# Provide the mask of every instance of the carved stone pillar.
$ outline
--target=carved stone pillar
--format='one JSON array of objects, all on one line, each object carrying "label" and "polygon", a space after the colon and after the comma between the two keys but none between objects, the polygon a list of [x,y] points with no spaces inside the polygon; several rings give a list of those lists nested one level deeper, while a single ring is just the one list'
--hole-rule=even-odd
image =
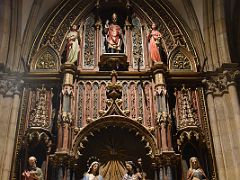
[{"label": "carved stone pillar", "polygon": [[166,69],[166,67],[164,64],[158,63],[153,66],[153,70],[155,82],[155,86],[154,89],[156,98],[157,114],[157,123],[159,127],[157,129],[161,130],[160,131],[160,134],[161,140],[159,138],[159,144],[161,141],[161,144],[160,146],[162,151],[167,151],[172,150],[171,135],[171,124],[168,107],[168,103],[167,100],[168,100],[167,96],[167,92],[164,74]]},{"label": "carved stone pillar", "polygon": [[[22,85],[23,81],[9,80],[1,80],[0,83],[0,101],[6,103],[6,101],[3,101],[3,95],[9,96],[8,97],[9,101],[11,98],[11,102],[12,106],[6,107],[10,109],[10,114],[6,114],[8,117],[8,125],[7,129],[8,129],[6,136],[7,138],[5,142],[0,141],[4,146],[4,148],[2,152],[2,159],[1,170],[0,174],[2,179],[10,179],[11,166],[12,166],[13,153],[15,144],[15,139],[16,129],[18,117],[18,112],[20,104],[20,89]],[[7,113],[5,112],[7,111],[1,112],[1,117],[4,117],[3,113]]]},{"label": "carved stone pillar", "polygon": [[129,71],[132,71],[133,69],[132,54],[132,32],[131,27],[132,25],[128,20],[127,18],[125,22],[126,23],[125,30],[125,39],[126,39],[125,43],[125,47],[127,58],[127,62],[129,62]]},{"label": "carved stone pillar", "polygon": [[60,116],[58,122],[58,141],[57,150],[54,155],[50,156],[50,161],[55,165],[56,169],[56,176],[57,176],[59,180],[65,180],[70,179],[69,171],[69,167],[71,163],[70,153],[72,134],[73,124],[74,124],[73,120],[74,108],[73,104],[74,92],[74,76],[76,71],[76,67],[74,64],[70,63],[66,63],[62,65],[61,69],[64,76],[63,81],[62,94],[61,92],[62,99],[60,111]]},{"label": "carved stone pillar", "polygon": [[161,63],[155,63],[153,67],[152,67],[154,78],[155,83],[154,90],[156,99],[155,100],[157,108],[157,113],[156,128],[158,136],[157,135],[157,140],[160,148],[159,161],[158,168],[159,166],[159,175],[158,179],[161,180],[171,180],[173,179],[173,175],[172,170],[176,163],[179,159],[179,155],[175,154],[173,150],[172,143],[171,121],[169,113],[168,104],[168,95],[166,87],[165,78],[165,73],[167,69],[165,65]]},{"label": "carved stone pillar", "polygon": [[235,179],[239,176],[239,172],[237,167],[239,167],[239,162],[240,160],[238,155],[240,148],[239,138],[234,138],[239,136],[239,105],[236,88],[234,84],[234,78],[238,71],[224,71],[224,72],[210,78],[210,80],[206,80],[202,81],[207,85],[207,99],[209,116],[212,133],[215,153],[217,170],[219,179]]},{"label": "carved stone pillar", "polygon": [[[95,56],[97,64],[96,62],[97,65],[99,61],[100,61],[100,57],[102,53],[101,50],[102,52],[101,45],[101,39],[102,35],[101,31],[102,23],[100,19],[100,17],[95,24],[96,34],[96,43],[95,41],[96,45],[96,50],[95,48],[96,52],[96,55]],[[97,67],[99,66],[95,66]]]},{"label": "carved stone pillar", "polygon": [[68,63],[64,63],[66,64],[62,65],[61,69],[64,75],[62,93],[62,98],[61,113],[60,111],[61,116],[58,123],[58,142],[59,142],[58,146],[57,151],[60,152],[68,154],[68,153],[70,146],[71,128],[72,123],[73,119],[73,91],[74,75],[76,70],[76,66],[74,64]]},{"label": "carved stone pillar", "polygon": [[235,81],[234,81],[237,76],[239,76],[240,72],[239,70],[235,71],[227,71],[227,70],[222,73],[224,74],[227,81],[227,87],[231,101],[232,109],[234,114],[235,122],[236,127],[237,125],[237,130],[236,132],[238,133],[238,137],[240,137],[240,122],[239,124],[240,116],[240,104],[238,95]]},{"label": "carved stone pillar", "polygon": [[214,103],[213,92],[211,89],[211,87],[209,87],[209,89],[207,92],[207,101],[208,107],[207,105],[208,110],[208,114],[209,116],[211,129],[213,141],[215,148],[214,147],[215,151],[216,163],[218,175],[224,179],[226,178],[225,169],[224,163],[222,155],[223,154],[221,146],[221,142],[219,134],[219,130],[217,125],[217,121],[216,112],[214,107]]}]

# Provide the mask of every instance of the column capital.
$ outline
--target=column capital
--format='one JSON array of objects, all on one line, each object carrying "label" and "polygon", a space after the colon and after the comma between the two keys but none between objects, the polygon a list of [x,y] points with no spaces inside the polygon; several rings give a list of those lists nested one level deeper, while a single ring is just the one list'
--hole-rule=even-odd
[{"label": "column capital", "polygon": [[7,79],[4,79],[0,80],[0,94],[1,94],[5,96],[13,96],[15,94],[19,94],[23,86],[24,81],[22,80],[10,79],[11,80]]},{"label": "column capital", "polygon": [[218,73],[217,75],[209,77],[208,79],[204,79],[202,82],[205,86],[207,90],[207,94],[212,93],[214,95],[221,95],[225,92],[228,92],[228,88],[226,88],[230,85],[235,84],[235,79],[240,75],[240,71],[238,70],[225,70],[221,73]]},{"label": "column capital", "polygon": [[235,84],[235,80],[238,76],[239,78],[240,72],[240,70],[230,70],[232,71],[228,70],[224,70],[223,73],[224,77],[226,80],[227,85]]},{"label": "column capital", "polygon": [[61,72],[66,73],[68,73],[75,74],[75,73],[77,69],[76,65],[72,63],[68,62],[64,63],[61,67]]},{"label": "column capital", "polygon": [[162,74],[166,73],[167,69],[167,65],[161,62],[157,62],[159,63],[154,63],[154,64],[151,69],[153,73],[153,74],[162,73],[164,73]]}]

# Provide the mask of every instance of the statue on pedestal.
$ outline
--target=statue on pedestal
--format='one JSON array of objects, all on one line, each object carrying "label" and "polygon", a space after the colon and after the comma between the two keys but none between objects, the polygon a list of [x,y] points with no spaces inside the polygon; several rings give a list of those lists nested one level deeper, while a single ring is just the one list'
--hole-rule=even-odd
[{"label": "statue on pedestal", "polygon": [[137,172],[137,168],[135,164],[131,161],[127,161],[125,162],[126,170],[127,170],[126,175],[125,173],[122,179],[123,180],[143,180],[143,178],[141,174],[142,173]]},{"label": "statue on pedestal", "polygon": [[157,29],[157,27],[155,23],[153,23],[152,26],[151,32],[150,30],[147,35],[147,39],[150,41],[149,46],[150,57],[153,62],[159,62],[163,61],[161,59],[161,52],[160,54],[161,48],[161,41],[162,35]]},{"label": "statue on pedestal", "polygon": [[123,53],[124,51],[123,37],[123,33],[121,28],[117,23],[117,14],[115,13],[113,13],[112,17],[112,21],[109,25],[109,20],[106,21],[104,30],[105,38],[105,48],[107,53]]},{"label": "statue on pedestal", "polygon": [[79,57],[80,45],[79,47],[80,42],[79,33],[79,29],[78,31],[79,27],[76,25],[72,25],[70,28],[70,30],[68,34],[67,35],[67,42],[65,52],[66,50],[66,61],[72,63],[76,63],[78,61]]},{"label": "statue on pedestal", "polygon": [[200,167],[200,164],[197,158],[198,157],[191,157],[189,161],[190,165],[190,167],[187,173],[187,180],[207,180],[207,178],[204,172]]},{"label": "statue on pedestal", "polygon": [[43,173],[41,169],[36,166],[36,158],[34,156],[30,156],[28,161],[29,165],[28,169],[27,169],[22,173],[22,177],[23,176],[25,180],[44,180]]}]

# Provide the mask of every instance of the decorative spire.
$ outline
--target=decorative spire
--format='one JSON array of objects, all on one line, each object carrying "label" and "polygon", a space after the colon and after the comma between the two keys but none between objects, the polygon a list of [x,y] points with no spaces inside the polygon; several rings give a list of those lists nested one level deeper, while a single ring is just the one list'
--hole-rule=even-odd
[{"label": "decorative spire", "polygon": [[107,94],[107,100],[106,104],[107,106],[107,110],[100,110],[99,113],[101,117],[114,114],[125,116],[129,116],[129,110],[123,110],[121,109],[122,105],[122,85],[118,83],[117,82],[117,73],[114,69],[111,73],[111,82],[107,85],[106,90],[107,88],[106,96]]},{"label": "decorative spire", "polygon": [[113,99],[115,101],[117,99],[121,99],[122,95],[122,86],[118,83],[117,82],[117,73],[114,69],[111,74],[112,79],[111,80],[111,84],[110,82],[107,86],[107,98],[109,99]]}]

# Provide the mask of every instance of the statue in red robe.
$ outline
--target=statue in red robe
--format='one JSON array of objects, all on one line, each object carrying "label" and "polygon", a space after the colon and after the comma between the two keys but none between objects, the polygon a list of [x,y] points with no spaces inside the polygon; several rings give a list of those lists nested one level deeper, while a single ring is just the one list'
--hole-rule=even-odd
[{"label": "statue in red robe", "polygon": [[147,35],[147,39],[150,41],[149,46],[150,57],[153,62],[161,62],[161,57],[160,53],[161,43],[162,34],[157,30],[157,27],[155,23],[152,24],[152,29]]},{"label": "statue in red robe", "polygon": [[105,32],[106,40],[105,48],[107,53],[123,53],[123,35],[121,27],[117,24],[117,17],[116,13],[113,13],[112,18],[112,22],[113,23],[109,24],[109,20],[106,21],[104,32]]}]

